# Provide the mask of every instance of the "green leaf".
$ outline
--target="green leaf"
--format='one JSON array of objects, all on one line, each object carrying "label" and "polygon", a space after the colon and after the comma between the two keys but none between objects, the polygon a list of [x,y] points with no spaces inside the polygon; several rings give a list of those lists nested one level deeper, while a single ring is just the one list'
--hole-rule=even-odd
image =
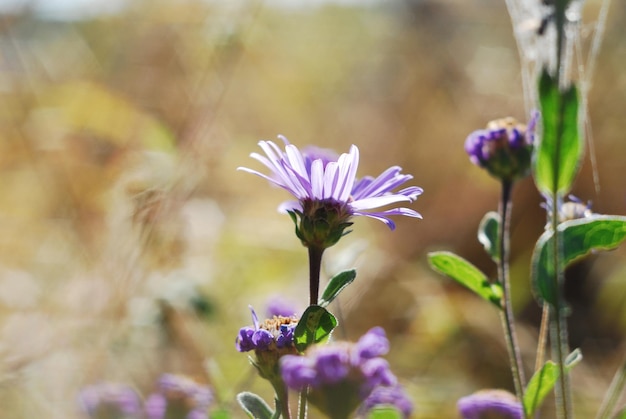
[{"label": "green leaf", "polygon": [[396,408],[392,406],[382,406],[380,407],[375,407],[371,410],[370,410],[368,414],[367,419],[402,419],[403,417],[402,413]]},{"label": "green leaf", "polygon": [[539,95],[543,129],[536,151],[534,162],[534,177],[537,187],[543,194],[550,195],[556,192],[563,196],[569,191],[578,170],[583,150],[582,139],[579,134],[578,123],[578,95],[576,87],[573,85],[563,91],[559,87],[557,79],[553,77],[544,69],[539,81]]},{"label": "green leaf", "polygon": [[249,392],[242,392],[237,395],[237,400],[249,417],[256,419],[272,419],[274,413],[265,401],[259,396],[253,393]]},{"label": "green leaf", "polygon": [[324,307],[328,306],[338,295],[343,289],[353,282],[356,277],[356,270],[352,269],[352,270],[343,271],[331,278],[322,295],[318,302],[319,306]]},{"label": "green leaf", "polygon": [[441,252],[432,252],[428,254],[429,262],[433,269],[455,280],[481,297],[497,306],[501,310],[502,286],[498,283],[490,283],[486,275],[468,261],[450,252],[443,251]]},{"label": "green leaf", "polygon": [[[566,221],[559,224],[556,231],[561,235],[562,250],[561,262],[564,269],[574,262],[594,251],[616,249],[626,238],[626,217],[622,216],[598,215],[592,215],[585,218]],[[557,296],[557,289],[554,283],[555,271],[552,254],[553,250],[553,233],[548,230],[541,235],[535,246],[531,263],[532,269],[532,280],[534,292],[539,299],[556,306]]]},{"label": "green leaf", "polygon": [[[552,390],[560,375],[559,368],[557,364],[552,361],[547,361],[542,368],[537,371],[530,380],[526,388],[524,396],[523,405],[527,417],[533,417],[536,410],[541,404],[545,398]],[[565,364],[566,373],[582,360],[582,355],[579,349],[575,349],[567,358]]]},{"label": "green leaf", "polygon": [[296,327],[294,331],[294,343],[298,352],[304,352],[306,348],[313,344],[325,341],[329,337],[331,332],[337,325],[337,321],[335,317],[323,307],[316,305],[311,305],[306,309]]},{"label": "green leaf", "polygon": [[500,258],[500,250],[498,245],[499,241],[499,232],[501,221],[500,215],[496,212],[490,210],[483,218],[480,223],[478,231],[478,240],[484,246],[485,250],[490,256],[494,262],[498,262]]}]

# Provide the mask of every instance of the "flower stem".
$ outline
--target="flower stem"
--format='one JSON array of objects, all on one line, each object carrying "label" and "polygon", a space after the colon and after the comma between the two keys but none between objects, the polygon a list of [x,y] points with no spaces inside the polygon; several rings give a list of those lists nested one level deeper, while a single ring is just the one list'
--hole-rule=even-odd
[{"label": "flower stem", "polygon": [[299,397],[299,404],[298,411],[299,409],[298,418],[301,419],[306,419],[307,413],[307,400],[308,386],[301,390]]},{"label": "flower stem", "polygon": [[321,264],[324,248],[320,248],[312,246],[308,247],[309,259],[309,269],[310,301],[310,305],[314,305],[318,304],[319,284],[320,280]]},{"label": "flower stem", "polygon": [[599,419],[607,419],[611,417],[616,403],[618,402],[626,384],[626,359],[625,359],[620,369],[616,373],[606,394],[596,418]]},{"label": "flower stem", "polygon": [[272,384],[274,388],[276,396],[276,407],[281,413],[281,417],[285,419],[291,419],[291,412],[289,407],[288,392],[287,388],[282,381],[273,381]]},{"label": "flower stem", "polygon": [[545,361],[545,351],[547,343],[548,328],[550,315],[550,305],[544,301],[542,312],[542,316],[539,334],[538,341],[536,356],[535,367],[534,371],[538,371],[543,365]]},{"label": "flower stem", "polygon": [[511,202],[512,182],[504,180],[502,182],[502,192],[500,210],[501,222],[499,242],[500,254],[498,269],[498,276],[503,289],[501,318],[505,332],[505,337],[509,356],[516,394],[518,400],[523,401],[524,384],[525,380],[514,324],[514,319],[511,301],[511,295],[509,275],[509,262],[510,210]]}]

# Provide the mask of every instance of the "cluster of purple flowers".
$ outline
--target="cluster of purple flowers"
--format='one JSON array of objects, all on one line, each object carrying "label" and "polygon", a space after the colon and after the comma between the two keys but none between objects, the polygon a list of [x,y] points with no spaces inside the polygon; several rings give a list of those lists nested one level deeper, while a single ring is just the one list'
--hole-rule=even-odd
[{"label": "cluster of purple flowers", "polygon": [[[382,328],[375,327],[362,336],[357,343],[338,342],[312,348],[305,356],[286,355],[281,360],[281,374],[286,386],[297,391],[309,387],[309,401],[331,417],[346,417],[377,390],[381,387],[391,389],[397,387],[397,379],[390,369],[387,361],[380,357],[389,351],[389,343]],[[406,397],[400,398],[385,398],[384,404],[395,405],[395,401],[402,402],[396,407],[408,417],[411,411],[410,402]],[[375,395],[367,404],[368,409],[375,406],[377,400]]]},{"label": "cluster of purple flowers", "polygon": [[204,419],[208,418],[207,411],[213,400],[213,395],[208,386],[202,385],[187,377],[173,374],[163,374],[158,381],[156,392],[150,395],[142,406],[141,398],[133,388],[127,385],[106,382],[87,386],[79,393],[79,404],[90,419],[162,419],[169,418]]},{"label": "cluster of purple flowers", "polygon": [[530,170],[532,152],[534,140],[534,135],[538,114],[535,112],[527,126],[519,123],[514,118],[510,117],[490,121],[485,129],[474,131],[466,138],[465,149],[469,156],[472,163],[484,168],[495,177],[509,182],[527,176]]},{"label": "cluster of purple flowers", "polygon": [[283,350],[293,348],[293,335],[298,319],[294,316],[287,317],[281,315],[275,316],[260,323],[255,311],[250,306],[253,322],[253,326],[247,326],[240,329],[236,341],[236,347],[239,352],[258,351],[260,352],[267,351]]}]

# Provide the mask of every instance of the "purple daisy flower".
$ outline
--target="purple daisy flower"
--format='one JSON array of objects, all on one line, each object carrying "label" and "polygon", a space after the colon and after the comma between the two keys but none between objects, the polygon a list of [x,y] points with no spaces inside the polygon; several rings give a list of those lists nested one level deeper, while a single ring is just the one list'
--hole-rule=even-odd
[{"label": "purple daisy flower", "polygon": [[463,419],[480,419],[486,417],[497,417],[505,419],[521,419],[523,416],[523,409],[522,405],[513,394],[503,390],[482,390],[470,395],[462,398],[458,400],[457,405],[459,412]]},{"label": "purple daisy flower", "polygon": [[[382,210],[380,208],[404,202],[413,202],[423,191],[420,187],[411,186],[397,191],[393,191],[414,177],[401,173],[401,168],[397,166],[391,167],[377,177],[367,177],[357,180],[356,175],[359,162],[359,151],[355,144],[351,146],[349,152],[336,157],[333,153],[324,149],[310,148],[301,151],[284,137],[278,136],[285,144],[284,152],[272,141],[260,141],[259,145],[265,154],[252,153],[251,157],[259,161],[270,170],[270,176],[244,166],[237,169],[263,177],[271,183],[286,190],[295,197],[297,201],[283,203],[279,209],[290,213],[294,219],[297,214],[300,218],[298,235],[305,245],[325,248],[334,245],[344,233],[344,229],[350,225],[349,220],[352,216],[365,216],[382,221],[391,229],[395,229],[395,223],[388,217],[398,215],[421,218],[420,214],[412,209],[400,207]],[[316,221],[320,221],[325,227],[316,229]]]}]

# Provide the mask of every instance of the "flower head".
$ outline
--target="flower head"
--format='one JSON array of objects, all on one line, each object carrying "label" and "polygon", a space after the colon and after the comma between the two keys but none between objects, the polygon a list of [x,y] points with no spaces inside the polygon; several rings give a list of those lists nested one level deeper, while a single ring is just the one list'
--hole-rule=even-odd
[{"label": "flower head", "polygon": [[523,409],[522,405],[513,394],[503,390],[493,390],[482,390],[458,400],[457,405],[460,414],[463,419],[481,419],[495,417],[505,419],[521,419],[523,416]]},{"label": "flower head", "polygon": [[[391,371],[386,360],[378,356],[386,353],[389,345],[383,330],[379,328],[374,328],[366,333],[357,344],[353,344],[345,342],[337,342],[311,348],[304,356],[286,355],[281,360],[281,375],[287,387],[296,390],[301,390],[308,386],[310,390],[309,400],[321,410],[331,417],[346,417],[352,412],[379,386],[393,386],[397,384],[397,380]],[[374,344],[372,351],[367,352],[363,346],[368,343]]]},{"label": "flower head", "polygon": [[286,190],[295,197],[298,201],[283,203],[280,208],[291,214],[296,224],[296,233],[305,246],[324,249],[333,245],[345,234],[345,229],[352,224],[350,220],[352,216],[365,216],[382,221],[392,229],[396,226],[389,216],[400,215],[421,218],[420,214],[408,208],[398,207],[384,210],[380,208],[404,202],[412,202],[423,192],[421,188],[415,186],[407,187],[398,191],[393,191],[413,178],[409,175],[401,174],[401,168],[396,166],[391,167],[377,177],[367,177],[357,180],[356,175],[359,162],[359,149],[353,144],[348,152],[337,156],[328,150],[311,147],[302,151],[281,136],[285,146],[284,152],[272,141],[260,141],[259,145],[266,155],[252,153],[251,157],[257,160],[267,167],[271,173],[267,175],[255,170],[243,167],[238,169],[263,177],[273,184]]},{"label": "flower head", "polygon": [[94,419],[109,418],[124,419],[141,418],[141,402],[139,396],[130,386],[122,384],[104,382],[88,386],[82,389],[78,397],[80,406],[89,417]]},{"label": "flower head", "polygon": [[184,376],[171,374],[164,374],[158,381],[158,391],[148,397],[145,404],[145,411],[148,419],[163,419],[171,417],[177,417],[189,419],[208,419],[207,411],[213,399],[211,390],[206,386],[198,383],[190,378]]},{"label": "flower head", "polygon": [[534,132],[539,113],[534,113],[527,126],[519,123],[512,117],[503,118],[489,122],[486,129],[474,131],[467,138],[465,142],[465,149],[473,163],[484,168],[493,176],[503,180],[510,181],[522,178],[528,175],[530,171],[531,158],[534,140]]},{"label": "flower head", "polygon": [[294,339],[293,334],[298,321],[297,317],[275,316],[260,323],[256,313],[251,306],[253,326],[248,326],[241,328],[236,339],[236,347],[239,352],[245,352],[254,351],[256,359],[251,359],[251,361],[258,371],[261,377],[266,379],[273,383],[280,381],[281,379],[278,369],[278,363],[280,358],[284,355],[297,353],[294,343]]}]

